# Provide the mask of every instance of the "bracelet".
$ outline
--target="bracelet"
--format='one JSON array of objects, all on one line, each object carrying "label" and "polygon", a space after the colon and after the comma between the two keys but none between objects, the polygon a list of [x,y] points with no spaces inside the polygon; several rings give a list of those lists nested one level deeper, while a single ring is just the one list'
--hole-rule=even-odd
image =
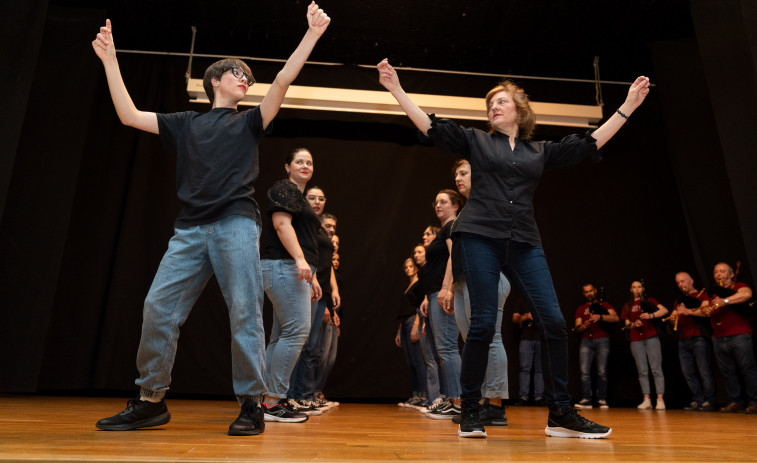
[{"label": "bracelet", "polygon": [[629,117],[627,115],[620,111],[619,107],[617,110],[616,108],[616,112],[627,121],[629,120]]}]

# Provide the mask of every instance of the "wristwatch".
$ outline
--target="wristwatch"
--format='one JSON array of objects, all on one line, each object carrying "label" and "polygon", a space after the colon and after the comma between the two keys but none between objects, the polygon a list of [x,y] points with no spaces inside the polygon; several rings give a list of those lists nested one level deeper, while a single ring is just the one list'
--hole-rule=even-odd
[{"label": "wristwatch", "polygon": [[725,298],[727,299],[724,299],[724,302],[726,305],[729,304],[729,299]]}]

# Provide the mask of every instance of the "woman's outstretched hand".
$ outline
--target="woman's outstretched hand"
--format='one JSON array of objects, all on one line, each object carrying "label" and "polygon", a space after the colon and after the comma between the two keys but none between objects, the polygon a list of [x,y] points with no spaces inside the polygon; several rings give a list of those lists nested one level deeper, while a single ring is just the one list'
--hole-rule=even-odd
[{"label": "woman's outstretched hand", "polygon": [[379,81],[381,85],[385,87],[388,91],[392,92],[396,88],[400,87],[399,79],[397,74],[393,67],[388,63],[388,59],[385,59],[378,63],[377,68],[379,72]]},{"label": "woman's outstretched hand", "polygon": [[629,89],[626,101],[627,104],[631,105],[632,109],[635,109],[640,106],[648,94],[650,89],[649,90],[650,83],[649,78],[644,76],[639,76],[634,82]]}]

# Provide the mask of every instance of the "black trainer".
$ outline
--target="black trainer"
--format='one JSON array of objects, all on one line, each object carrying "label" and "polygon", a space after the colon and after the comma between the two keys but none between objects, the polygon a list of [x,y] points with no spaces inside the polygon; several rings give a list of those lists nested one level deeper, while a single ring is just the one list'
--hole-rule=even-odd
[{"label": "black trainer", "polygon": [[263,404],[264,417],[265,421],[286,422],[295,423],[307,421],[309,417],[307,414],[296,411],[290,407],[286,399],[282,399],[274,405],[270,406],[267,404]]},{"label": "black trainer", "polygon": [[507,426],[508,422],[507,420],[504,406],[497,406],[490,403],[486,398],[482,412],[479,416],[482,424],[494,426]]},{"label": "black trainer", "polygon": [[164,400],[155,403],[138,399],[128,400],[126,409],[116,415],[97,421],[96,427],[103,430],[114,431],[127,431],[142,428],[153,427],[163,425],[170,421],[171,416],[168,411]]},{"label": "black trainer", "polygon": [[263,410],[260,404],[251,400],[246,400],[242,403],[239,416],[229,427],[228,434],[234,436],[245,436],[262,434],[265,428],[265,423]]},{"label": "black trainer", "polygon": [[458,434],[459,437],[470,438],[482,438],[487,437],[484,426],[479,420],[479,415],[484,411],[480,408],[469,410],[462,414],[459,427]]},{"label": "black trainer", "polygon": [[554,437],[581,438],[601,438],[609,436],[612,432],[611,428],[600,425],[589,420],[579,415],[576,410],[572,409],[560,415],[549,414],[548,425],[545,429],[546,435]]},{"label": "black trainer", "polygon": [[[505,412],[505,407],[501,406],[496,406],[490,403],[486,398],[482,407],[479,411],[479,416],[478,418],[481,424],[485,426],[507,426],[508,423]],[[460,424],[462,419],[462,415],[458,415],[452,418],[453,423]]]}]

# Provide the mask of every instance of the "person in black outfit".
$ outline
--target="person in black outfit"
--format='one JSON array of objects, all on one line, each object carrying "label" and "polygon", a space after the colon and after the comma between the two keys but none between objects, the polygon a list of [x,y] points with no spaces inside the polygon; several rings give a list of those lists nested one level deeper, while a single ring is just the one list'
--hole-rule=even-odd
[{"label": "person in black outfit", "polygon": [[404,261],[403,270],[409,279],[409,283],[403,294],[398,309],[397,317],[399,324],[395,339],[395,344],[402,349],[407,364],[409,368],[412,388],[412,394],[409,400],[397,404],[400,406],[420,409],[427,398],[426,387],[426,376],[424,360],[420,345],[418,328],[419,322],[418,309],[423,300],[423,294],[419,285],[418,268],[413,258],[409,258]]},{"label": "person in black outfit", "polygon": [[543,342],[542,355],[545,380],[545,397],[549,410],[547,436],[596,438],[608,436],[612,430],[583,418],[572,408],[568,391],[568,356],[567,327],[558,302],[534,217],[533,198],[536,187],[545,168],[574,165],[586,157],[601,158],[598,151],[624,124],[629,116],[643,101],[649,90],[649,79],[639,76],[630,88],[627,99],[600,128],[583,137],[568,136],[558,143],[529,141],[537,121],[524,91],[511,82],[505,82],[489,91],[485,100],[491,132],[461,127],[452,121],[427,114],[416,105],[403,90],[396,72],[386,59],[378,64],[379,81],[394,97],[417,128],[441,149],[461,155],[470,162],[473,176],[469,201],[455,222],[452,232],[455,238],[461,240],[463,268],[471,300],[471,325],[463,351],[461,378],[462,417],[458,435],[462,437],[486,437],[485,431],[478,419],[482,384],[486,373],[488,346],[494,334],[497,309],[497,290],[500,270],[523,295],[542,330]]}]

